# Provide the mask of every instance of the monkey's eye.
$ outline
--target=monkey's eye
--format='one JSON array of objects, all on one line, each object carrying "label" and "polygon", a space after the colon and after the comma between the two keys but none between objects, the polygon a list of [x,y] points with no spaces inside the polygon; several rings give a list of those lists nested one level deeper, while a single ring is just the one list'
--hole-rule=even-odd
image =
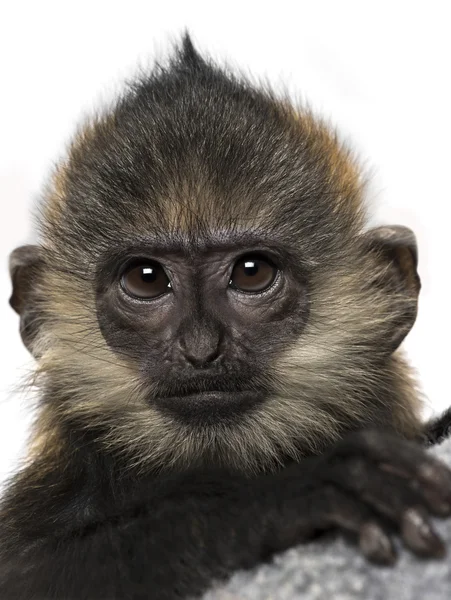
[{"label": "monkey's eye", "polygon": [[278,270],[276,266],[267,258],[259,255],[246,255],[238,260],[235,265],[232,272],[230,282],[230,286],[238,290],[249,293],[255,293],[263,291],[271,286],[277,276]]},{"label": "monkey's eye", "polygon": [[122,276],[121,283],[123,290],[130,296],[142,299],[152,299],[162,295],[170,291],[170,282],[162,266],[156,262],[147,261],[140,264],[131,266]]}]

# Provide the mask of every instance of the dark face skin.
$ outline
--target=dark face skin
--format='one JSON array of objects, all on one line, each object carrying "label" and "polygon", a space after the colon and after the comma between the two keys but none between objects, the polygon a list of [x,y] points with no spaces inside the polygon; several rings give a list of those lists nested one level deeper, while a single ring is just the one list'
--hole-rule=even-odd
[{"label": "dark face skin", "polygon": [[238,241],[231,236],[222,236],[221,241],[211,239],[194,244],[189,242],[169,248],[153,243],[120,251],[99,269],[97,303],[100,328],[107,342],[116,352],[125,354],[138,361],[143,380],[149,387],[149,402],[182,418],[204,422],[220,418],[229,419],[263,401],[271,390],[265,376],[265,369],[270,364],[275,352],[295,341],[304,327],[308,316],[307,285],[301,269],[288,268],[284,253],[279,247],[253,239]]}]

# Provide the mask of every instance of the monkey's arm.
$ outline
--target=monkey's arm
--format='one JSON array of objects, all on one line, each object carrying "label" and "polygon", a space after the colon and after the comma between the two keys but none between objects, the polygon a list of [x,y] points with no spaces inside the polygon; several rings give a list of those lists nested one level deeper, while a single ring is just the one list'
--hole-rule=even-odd
[{"label": "monkey's arm", "polygon": [[[407,546],[419,554],[433,556],[443,554],[442,543],[428,524],[426,511],[447,516],[451,510],[451,474],[446,468],[415,445],[378,432],[351,434],[323,457],[307,459],[276,474],[252,479],[220,473],[194,473],[157,479],[139,494],[131,485],[129,502],[126,488],[117,494],[122,497],[115,513],[105,512],[101,517],[102,499],[88,498],[72,489],[70,507],[56,500],[52,488],[36,492],[35,515],[32,499],[20,521],[20,506],[15,508],[15,519],[1,517],[0,597],[10,600],[57,600],[169,599],[189,597],[203,591],[216,579],[224,577],[236,569],[250,567],[275,552],[309,539],[318,531],[337,528],[356,536],[364,554],[372,560],[388,563],[395,559],[389,535],[390,528],[398,530]],[[33,519],[40,530],[33,529]]]}]

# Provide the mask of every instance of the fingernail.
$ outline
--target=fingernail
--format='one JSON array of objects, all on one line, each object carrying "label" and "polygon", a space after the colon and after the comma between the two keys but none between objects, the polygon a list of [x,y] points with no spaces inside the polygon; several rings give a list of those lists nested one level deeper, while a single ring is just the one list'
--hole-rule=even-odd
[{"label": "fingernail", "polygon": [[360,531],[359,544],[362,553],[371,561],[383,565],[391,565],[395,563],[396,559],[396,555],[391,540],[379,526],[373,522],[369,522],[364,524]]},{"label": "fingernail", "polygon": [[[443,464],[436,460],[426,462],[419,466],[418,472],[420,479],[429,483],[439,488],[447,495],[451,495],[451,477],[451,471]],[[451,496],[450,497],[451,502]]]},{"label": "fingernail", "polygon": [[405,511],[402,518],[401,532],[404,540],[410,548],[418,554],[430,556],[441,557],[445,555],[446,551],[445,547],[441,539],[434,531],[427,518],[423,513],[422,509],[412,507]]}]

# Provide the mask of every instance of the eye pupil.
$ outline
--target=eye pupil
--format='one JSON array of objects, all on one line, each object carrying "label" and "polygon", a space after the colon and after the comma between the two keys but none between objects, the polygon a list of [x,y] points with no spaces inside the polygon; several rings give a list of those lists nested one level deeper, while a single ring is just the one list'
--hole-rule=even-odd
[{"label": "eye pupil", "polygon": [[257,275],[259,268],[258,263],[255,261],[246,261],[244,264],[244,271],[246,276],[250,276],[251,277]]},{"label": "eye pupil", "polygon": [[278,271],[277,267],[268,258],[260,256],[246,256],[237,261],[233,269],[230,281],[231,287],[240,291],[250,293],[255,293],[260,292],[270,287],[276,278]]},{"label": "eye pupil", "polygon": [[122,288],[130,296],[141,299],[152,299],[169,292],[171,287],[169,280],[162,266],[158,263],[147,263],[135,265],[127,269],[123,275],[121,281]]},{"label": "eye pupil", "polygon": [[152,267],[143,267],[142,269],[142,273],[141,275],[143,282],[148,283],[153,283],[156,279],[157,275],[156,270]]}]

